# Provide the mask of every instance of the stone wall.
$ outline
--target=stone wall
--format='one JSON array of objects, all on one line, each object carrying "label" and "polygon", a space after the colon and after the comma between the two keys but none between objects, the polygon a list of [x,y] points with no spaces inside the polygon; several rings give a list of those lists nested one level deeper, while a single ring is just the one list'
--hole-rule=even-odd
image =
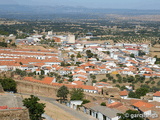
[{"label": "stone wall", "polygon": [[31,120],[29,118],[29,114],[28,109],[20,109],[18,110],[0,110],[0,120]]},{"label": "stone wall", "polygon": [[[55,86],[43,84],[35,82],[20,80],[15,80],[17,84],[17,92],[20,93],[26,93],[34,95],[40,95],[48,97],[58,98],[56,97],[57,91],[58,90],[60,86]],[[87,99],[91,101],[99,100],[103,100],[107,98],[110,98],[110,96],[97,94],[91,93],[86,93],[85,91],[84,95],[85,93],[85,99]],[[113,93],[110,94],[115,95],[114,92],[112,91]],[[70,98],[70,95],[68,95],[68,98]],[[111,99],[115,99],[114,97]],[[116,94],[117,92],[117,91],[115,92]]]},{"label": "stone wall", "polygon": [[15,80],[17,84],[17,92],[20,93],[26,93],[36,95],[40,95],[48,97],[52,97],[56,98],[56,94],[59,87],[55,86],[48,85],[39,83],[21,80]]}]

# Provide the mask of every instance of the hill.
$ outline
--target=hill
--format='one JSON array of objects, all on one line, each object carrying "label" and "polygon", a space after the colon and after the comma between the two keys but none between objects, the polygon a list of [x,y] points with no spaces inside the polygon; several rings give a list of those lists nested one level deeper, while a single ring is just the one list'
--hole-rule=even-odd
[{"label": "hill", "polygon": [[[155,15],[160,15],[160,10],[144,10],[126,9],[109,9],[93,8],[77,7],[59,6],[40,6],[14,5],[0,5],[0,14],[1,18],[22,19],[52,19],[63,18],[82,19],[88,19],[103,18],[105,19],[109,17],[104,15],[108,15],[113,14],[117,15],[121,15],[130,17],[130,16]],[[111,16],[114,18],[115,18],[115,16]]]}]

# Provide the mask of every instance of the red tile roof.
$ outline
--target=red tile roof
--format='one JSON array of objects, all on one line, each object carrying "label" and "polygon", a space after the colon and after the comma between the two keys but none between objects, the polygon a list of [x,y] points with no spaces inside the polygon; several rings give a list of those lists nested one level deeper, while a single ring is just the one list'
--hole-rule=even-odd
[{"label": "red tile roof", "polygon": [[74,81],[71,83],[75,83],[77,85],[84,85],[84,82],[80,81]]},{"label": "red tile roof", "polygon": [[52,82],[54,78],[52,77],[46,77],[42,80],[37,80],[31,77],[25,77],[24,80],[28,80],[29,81],[41,83],[46,84],[52,84]]},{"label": "red tile roof", "polygon": [[68,87],[69,88],[80,88],[88,90],[97,90],[97,87],[85,85],[76,85],[66,84],[56,83],[52,83],[52,81],[54,78],[51,79],[51,77],[47,77],[42,80],[38,80],[34,79],[31,77],[26,77],[23,79],[29,81],[34,82],[46,84],[49,84],[55,86],[60,86],[64,85]]},{"label": "red tile roof", "polygon": [[120,96],[127,96],[128,94],[128,93],[125,89],[124,91],[120,91]]},{"label": "red tile roof", "polygon": [[154,106],[155,105],[145,102],[140,101],[138,102],[137,102],[133,104],[132,105],[138,108],[143,107],[150,108]]},{"label": "red tile roof", "polygon": [[123,105],[121,102],[116,102],[106,105],[107,107],[112,108],[116,108]]},{"label": "red tile roof", "polygon": [[138,51],[138,49],[130,48],[125,49],[128,50],[134,50]]},{"label": "red tile roof", "polygon": [[160,91],[157,91],[157,92],[153,94],[153,96],[157,96],[160,97]]},{"label": "red tile roof", "polygon": [[9,107],[7,106],[0,106],[0,110],[3,109],[7,109]]}]

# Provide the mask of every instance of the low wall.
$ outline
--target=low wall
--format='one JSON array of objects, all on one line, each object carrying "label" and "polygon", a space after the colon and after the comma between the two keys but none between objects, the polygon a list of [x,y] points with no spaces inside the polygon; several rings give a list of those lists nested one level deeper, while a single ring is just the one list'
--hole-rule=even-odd
[{"label": "low wall", "polygon": [[0,120],[31,120],[29,118],[29,114],[28,109],[23,109],[15,110],[11,110],[5,109],[7,110],[0,110]]}]

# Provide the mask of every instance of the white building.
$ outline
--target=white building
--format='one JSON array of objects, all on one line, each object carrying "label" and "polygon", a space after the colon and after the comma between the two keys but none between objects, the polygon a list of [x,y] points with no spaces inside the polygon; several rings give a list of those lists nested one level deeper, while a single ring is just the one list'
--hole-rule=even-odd
[{"label": "white building", "polygon": [[125,89],[124,91],[120,91],[120,93],[119,93],[122,99],[127,99],[128,97],[128,93]]},{"label": "white building", "polygon": [[68,35],[67,38],[68,43],[75,43],[75,35]]},{"label": "white building", "polygon": [[99,120],[118,120],[119,118],[117,115],[117,113],[121,113],[121,112],[115,109],[108,108],[105,106],[98,106],[100,105],[89,108],[92,109],[90,111],[90,115],[91,115]]},{"label": "white building", "polygon": [[153,101],[155,101],[160,102],[160,91],[156,91],[158,92],[154,93],[153,97]]},{"label": "white building", "polygon": [[144,61],[146,62],[153,65],[156,61],[156,58],[149,57]]},{"label": "white building", "polygon": [[79,100],[71,100],[69,104],[70,108],[72,108],[76,110],[78,105],[81,105],[83,101]]},{"label": "white building", "polygon": [[53,32],[52,31],[48,31],[48,35],[53,35]]},{"label": "white building", "polygon": [[8,69],[7,65],[1,65],[0,68],[0,72],[3,71],[8,71]]}]

